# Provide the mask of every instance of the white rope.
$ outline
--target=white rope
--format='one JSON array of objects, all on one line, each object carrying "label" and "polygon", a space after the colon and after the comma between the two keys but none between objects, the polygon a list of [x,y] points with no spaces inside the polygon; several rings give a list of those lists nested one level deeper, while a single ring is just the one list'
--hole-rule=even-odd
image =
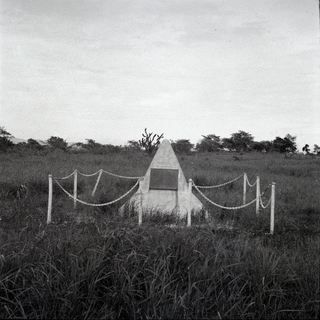
[{"label": "white rope", "polygon": [[98,171],[91,174],[87,174],[79,171],[80,170],[75,169],[70,175],[63,177],[59,178],[55,178],[55,179],[62,180],[67,179],[74,175],[76,171],[79,175],[81,175],[87,177],[95,176],[95,175],[99,174],[100,171],[102,171],[107,174],[115,177],[127,179],[132,179],[137,180],[135,179],[140,179],[143,177],[141,176],[136,177],[132,176],[125,176],[116,174],[102,169],[99,169]]},{"label": "white rope", "polygon": [[112,176],[125,179],[134,179],[134,180],[142,178],[142,176],[137,177],[129,176],[124,176],[109,172],[105,170],[101,170],[105,173]]},{"label": "white rope", "polygon": [[75,169],[72,173],[64,177],[55,177],[55,179],[60,180],[64,180],[69,178],[75,174],[76,170]]},{"label": "white rope", "polygon": [[242,177],[243,177],[243,174],[239,175],[241,176],[235,178],[235,179],[232,180],[218,185],[208,186],[199,186],[194,185],[195,187],[203,189],[208,189],[221,187],[232,183],[238,180]]},{"label": "white rope", "polygon": [[97,172],[91,174],[87,174],[83,173],[78,170],[77,169],[78,174],[83,175],[81,176],[89,177],[97,175],[100,171],[99,169]]},{"label": "white rope", "polygon": [[135,187],[139,184],[139,181],[137,181],[133,187],[124,194],[118,198],[112,201],[105,203],[98,204],[90,203],[84,201],[76,198],[66,190],[65,190],[59,182],[55,179],[54,179],[55,181],[62,190],[63,191],[71,198],[76,201],[85,205],[91,206],[94,207],[98,207],[110,205],[115,203],[119,201],[125,197],[131,192],[133,191]]},{"label": "white rope", "polygon": [[226,207],[218,204],[214,202],[207,197],[201,192],[197,186],[193,184],[193,185],[198,192],[199,192],[202,197],[212,204],[222,209],[230,210],[234,210],[241,209],[247,207],[256,202],[256,199],[255,199],[248,203],[240,206],[230,207]]},{"label": "white rope", "polygon": [[271,202],[271,198],[269,199],[266,205],[263,204],[262,197],[268,189],[269,189],[270,185],[268,185],[265,190],[261,193],[260,193],[259,197],[259,201],[262,208],[265,209],[269,206]]},{"label": "white rope", "polygon": [[256,185],[257,181],[257,179],[252,185],[249,181],[247,175],[246,176],[246,181],[249,186],[250,187],[254,187]]},{"label": "white rope", "polygon": [[263,203],[261,194],[260,193],[259,198],[260,204],[263,209],[266,209],[271,203],[271,197],[265,206]]}]

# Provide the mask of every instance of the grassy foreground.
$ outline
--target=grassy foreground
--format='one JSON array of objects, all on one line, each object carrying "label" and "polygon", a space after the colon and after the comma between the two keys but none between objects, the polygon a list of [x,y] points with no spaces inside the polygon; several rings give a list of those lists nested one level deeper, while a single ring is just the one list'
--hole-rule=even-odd
[{"label": "grassy foreground", "polygon": [[[142,154],[125,153],[107,156],[66,154],[57,152],[42,156],[10,154],[0,155],[0,318],[177,318],[223,318],[318,319],[320,314],[320,233],[320,161],[316,159],[285,159],[280,155],[244,154],[239,162],[234,160],[231,154],[204,154],[183,156],[179,159],[187,178],[191,177],[199,184],[220,183],[247,172],[251,182],[258,173],[261,177],[263,191],[271,181],[277,182],[276,197],[276,227],[274,236],[268,235],[269,211],[262,211],[259,217],[255,217],[254,208],[233,212],[208,207],[209,220],[193,217],[193,227],[186,229],[184,221],[179,222],[178,227],[167,226],[173,222],[171,217],[146,218],[141,228],[137,227],[137,218],[134,214],[118,215],[118,206],[96,210],[80,207],[74,212],[71,202],[54,187],[53,224],[46,227],[47,185],[47,173],[62,176],[77,168],[85,172],[93,172],[101,168],[126,175],[143,175],[151,159]],[[105,176],[101,182],[95,202],[111,200],[127,190],[133,183]],[[223,205],[235,205],[241,203],[243,183],[237,182],[226,188],[206,193],[208,197]],[[90,199],[89,193],[95,182],[93,178],[79,180],[80,197]],[[28,190],[26,196],[19,196],[16,191],[20,184],[25,184]],[[72,191],[72,181],[66,181],[63,186]],[[254,199],[254,189],[248,192],[248,199]],[[232,224],[232,229],[218,227]]]}]

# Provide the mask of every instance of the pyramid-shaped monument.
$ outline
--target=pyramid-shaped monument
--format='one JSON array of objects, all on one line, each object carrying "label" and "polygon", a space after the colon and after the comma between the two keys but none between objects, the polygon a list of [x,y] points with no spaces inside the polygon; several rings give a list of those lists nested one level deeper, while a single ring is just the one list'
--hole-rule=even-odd
[{"label": "pyramid-shaped monument", "polygon": [[139,190],[134,194],[130,200],[130,204],[132,204],[136,207],[140,204],[144,213],[151,212],[175,213],[182,217],[186,215],[189,207],[196,212],[202,210],[202,204],[199,200],[192,192],[190,197],[188,191],[188,185],[178,160],[170,143],[168,140],[163,140],[158,149],[143,179],[140,183]]}]

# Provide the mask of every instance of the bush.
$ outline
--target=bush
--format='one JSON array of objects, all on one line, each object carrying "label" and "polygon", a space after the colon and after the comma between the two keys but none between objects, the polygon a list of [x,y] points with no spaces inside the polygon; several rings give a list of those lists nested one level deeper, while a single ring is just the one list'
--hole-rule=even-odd
[{"label": "bush", "polygon": [[213,134],[210,134],[206,136],[203,136],[202,140],[196,145],[196,150],[200,152],[214,152],[219,151],[222,147],[222,143],[220,137]]},{"label": "bush", "polygon": [[14,146],[14,145],[8,138],[4,136],[0,136],[0,152],[5,152],[10,148]]},{"label": "bush", "polygon": [[60,149],[65,151],[67,148],[67,143],[63,138],[52,136],[47,141],[48,145],[55,149]]},{"label": "bush", "polygon": [[177,140],[171,144],[175,152],[179,153],[183,153],[188,154],[190,153],[194,145],[191,143],[189,139],[179,139],[181,140]]}]

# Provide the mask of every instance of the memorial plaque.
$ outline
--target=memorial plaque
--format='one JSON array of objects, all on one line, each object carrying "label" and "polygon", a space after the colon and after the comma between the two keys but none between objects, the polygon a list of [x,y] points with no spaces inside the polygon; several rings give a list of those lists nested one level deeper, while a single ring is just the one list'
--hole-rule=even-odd
[{"label": "memorial plaque", "polygon": [[151,189],[162,190],[177,190],[178,188],[178,176],[179,170],[175,169],[159,169],[151,168],[150,177],[150,184],[149,188]]}]

